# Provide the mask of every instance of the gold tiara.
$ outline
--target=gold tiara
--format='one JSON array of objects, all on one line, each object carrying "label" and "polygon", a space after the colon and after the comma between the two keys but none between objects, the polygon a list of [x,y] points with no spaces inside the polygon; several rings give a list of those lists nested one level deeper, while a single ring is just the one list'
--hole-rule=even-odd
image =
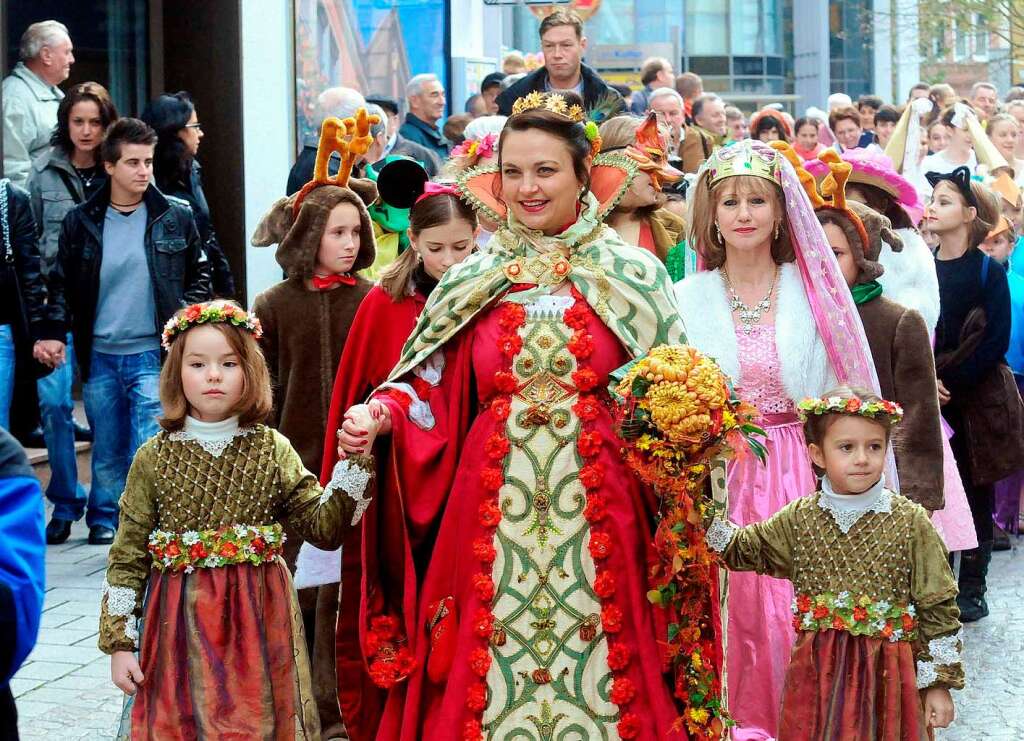
[{"label": "gold tiara", "polygon": [[578,105],[568,105],[564,97],[557,93],[542,93],[537,90],[516,100],[512,109],[513,116],[530,110],[541,109],[563,116],[575,122],[583,122],[587,119],[583,108]]}]

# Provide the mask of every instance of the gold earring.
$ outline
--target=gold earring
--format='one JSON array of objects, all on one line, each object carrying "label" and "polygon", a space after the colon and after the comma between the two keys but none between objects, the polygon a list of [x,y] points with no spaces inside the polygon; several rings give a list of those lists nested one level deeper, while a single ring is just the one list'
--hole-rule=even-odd
[{"label": "gold earring", "polygon": [[715,225],[715,229],[717,234],[718,240],[720,243],[724,243],[724,240],[719,226],[716,221]]},{"label": "gold earring", "polygon": [[774,233],[774,240],[778,240],[780,233],[781,222],[777,222],[775,226]]}]

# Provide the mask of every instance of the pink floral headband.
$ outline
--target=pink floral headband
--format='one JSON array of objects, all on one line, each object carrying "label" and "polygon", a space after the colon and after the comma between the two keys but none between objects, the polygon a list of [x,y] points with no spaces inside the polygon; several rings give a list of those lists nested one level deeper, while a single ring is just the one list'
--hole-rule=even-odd
[{"label": "pink floral headband", "polygon": [[451,155],[453,157],[467,157],[474,163],[482,158],[491,157],[494,155],[498,137],[496,133],[488,133],[482,139],[476,140],[467,140],[453,149]]}]

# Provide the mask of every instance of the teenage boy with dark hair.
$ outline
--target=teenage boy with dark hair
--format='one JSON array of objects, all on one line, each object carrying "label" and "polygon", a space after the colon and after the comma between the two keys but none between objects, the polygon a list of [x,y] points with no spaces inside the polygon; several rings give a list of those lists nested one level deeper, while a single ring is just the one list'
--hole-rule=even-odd
[{"label": "teenage boy with dark hair", "polygon": [[[151,182],[156,133],[139,119],[122,118],[109,128],[101,149],[101,158],[109,178],[104,187],[65,216],[59,240],[57,265],[50,273],[50,302],[64,305],[82,379],[86,414],[94,432],[91,489],[86,513],[90,544],[111,544],[118,521],[118,501],[136,448],[158,430],[156,419],[161,410],[159,399],[160,338],[163,325],[183,306],[211,299],[209,269],[191,210],[184,201],[164,196]],[[71,526],[69,522],[51,523],[50,529]]]}]

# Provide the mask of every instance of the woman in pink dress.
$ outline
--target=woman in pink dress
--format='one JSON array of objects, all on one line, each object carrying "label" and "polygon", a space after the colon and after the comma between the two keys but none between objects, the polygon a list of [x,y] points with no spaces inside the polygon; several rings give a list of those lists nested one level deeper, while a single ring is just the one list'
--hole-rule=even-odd
[{"label": "woman in pink dress", "polygon": [[[728,478],[730,520],[743,525],[766,519],[791,501],[817,489],[795,405],[804,397],[818,397],[838,382],[878,388],[863,330],[834,256],[792,168],[777,151],[759,142],[743,141],[721,149],[702,168],[695,187],[690,243],[695,245],[706,270],[676,284],[676,296],[691,344],[713,357],[737,383],[740,395],[760,408],[769,454],[764,465],[751,457],[731,463]],[[775,737],[784,676],[793,640],[790,583],[746,572],[729,575],[727,606],[726,671],[729,710],[737,722],[733,739],[769,739]]]}]

